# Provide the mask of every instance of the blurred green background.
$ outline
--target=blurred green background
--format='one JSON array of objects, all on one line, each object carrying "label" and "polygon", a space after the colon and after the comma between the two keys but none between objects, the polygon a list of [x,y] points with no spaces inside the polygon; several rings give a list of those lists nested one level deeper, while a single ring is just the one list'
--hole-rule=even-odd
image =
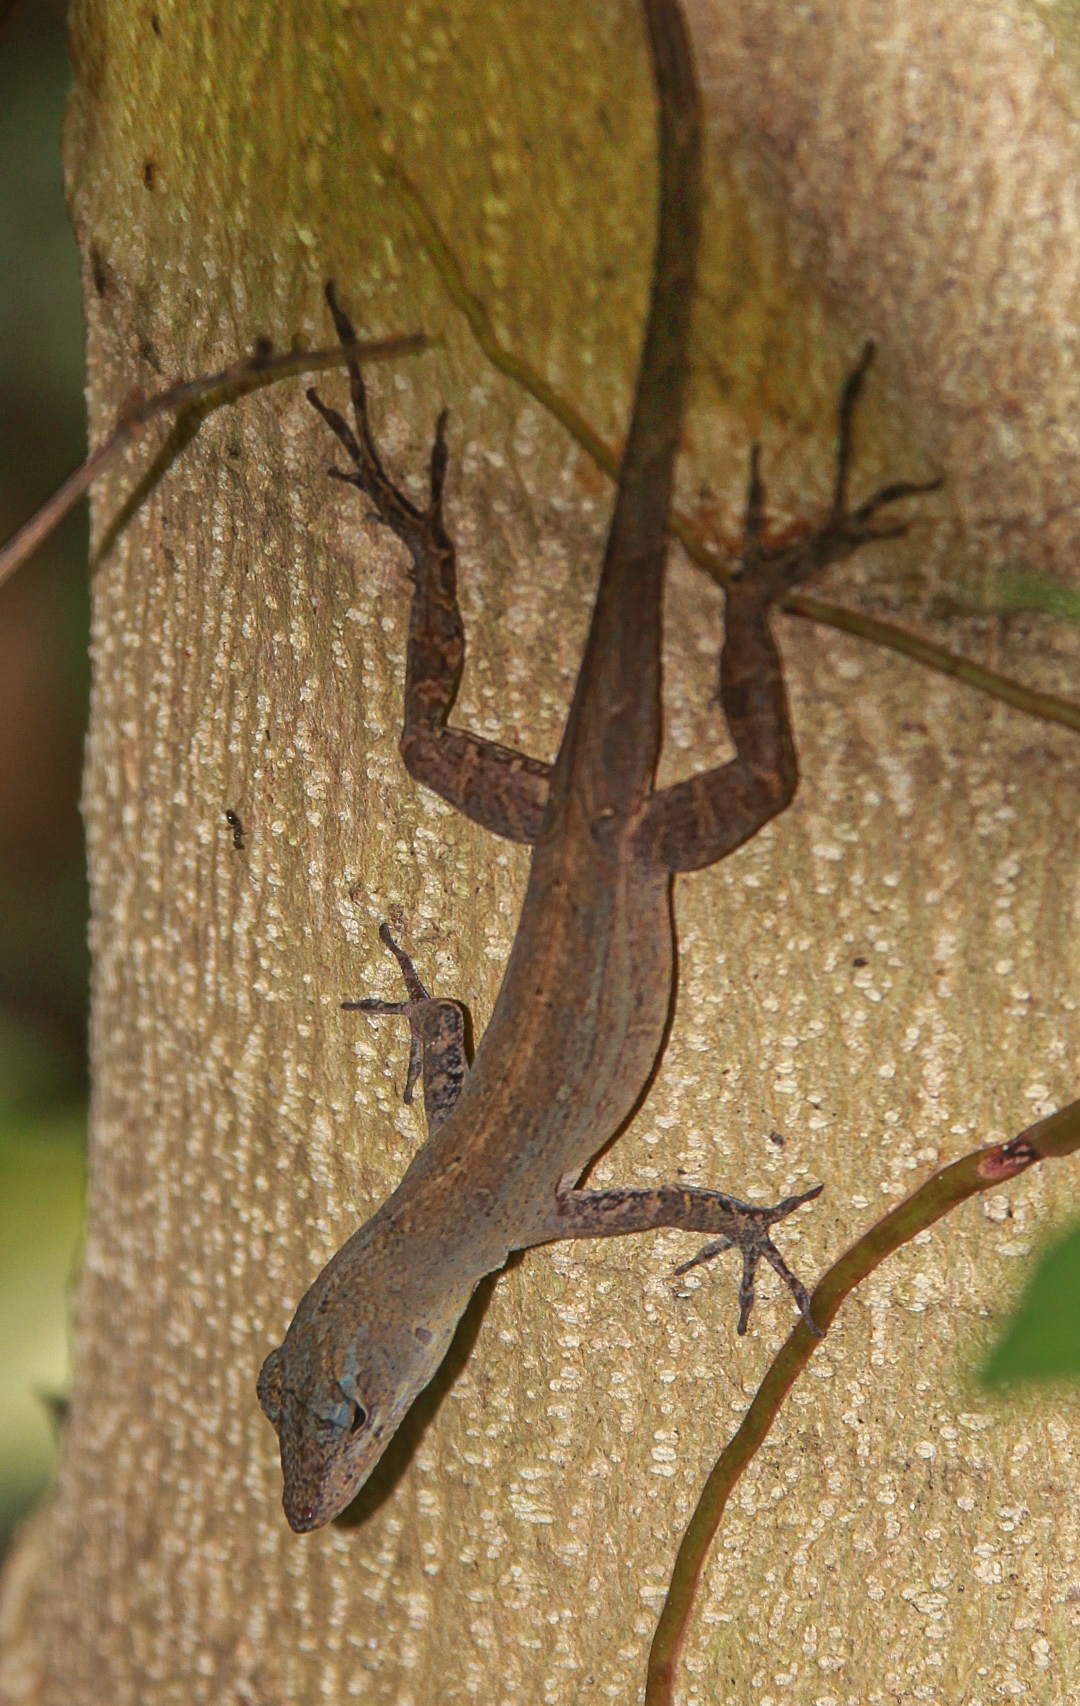
[{"label": "blurred green background", "polygon": [[[0,1554],[47,1480],[55,1456],[60,1404],[69,1380],[69,1301],[81,1227],[86,1106],[87,900],[78,794],[88,686],[87,523],[84,506],[0,592]],[[82,318],[78,258],[64,203],[60,148],[63,109],[70,79],[62,6],[46,0],[0,0],[0,540],[8,536],[85,454]]]}]

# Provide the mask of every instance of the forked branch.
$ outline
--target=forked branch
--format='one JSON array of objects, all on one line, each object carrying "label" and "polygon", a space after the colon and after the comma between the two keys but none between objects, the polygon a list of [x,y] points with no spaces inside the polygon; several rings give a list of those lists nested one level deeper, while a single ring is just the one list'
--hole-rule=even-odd
[{"label": "forked branch", "polygon": [[255,390],[306,373],[344,366],[351,360],[372,361],[425,351],[432,342],[422,332],[376,340],[358,340],[351,346],[274,354],[268,344],[258,344],[253,353],[215,374],[173,384],[145,398],[136,394],[121,412],[112,431],[0,550],[0,586],[27,560],[87,490],[107,470],[126,447],[136,441],[151,420],[170,413],[179,416],[202,405],[194,430],[211,411]]}]

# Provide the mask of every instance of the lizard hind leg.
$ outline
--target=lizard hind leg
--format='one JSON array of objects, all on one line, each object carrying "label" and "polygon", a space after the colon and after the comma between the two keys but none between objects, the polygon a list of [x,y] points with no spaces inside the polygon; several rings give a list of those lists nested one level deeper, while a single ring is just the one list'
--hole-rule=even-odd
[{"label": "lizard hind leg", "polygon": [[765,496],[758,446],[752,448],[741,560],[726,588],[725,632],[719,671],[719,698],[736,750],[735,759],[652,794],[637,835],[641,852],[648,860],[674,871],[697,871],[727,856],[789,805],[798,784],[798,766],[780,658],[771,629],[772,610],[784,595],[832,563],[845,559],[865,543],[898,537],[907,531],[907,522],[880,520],[880,512],[899,500],[939,488],[941,481],[890,483],[850,510],[847,498],[854,414],[874,348],[869,342],[841,390],[836,447],[836,472],[831,504],[821,524],[806,537],[783,549],[767,550],[760,539]]},{"label": "lizard hind leg", "polygon": [[379,937],[396,957],[409,997],[403,1002],[389,1002],[373,997],[344,1001],[339,1005],[345,1010],[406,1017],[410,1031],[410,1054],[403,1102],[411,1104],[417,1080],[422,1076],[429,1136],[442,1124],[459,1097],[468,1069],[465,1030],[465,1010],[460,1002],[431,996],[423,985],[408,954],[394,940],[386,923],[380,926]]},{"label": "lizard hind leg", "polygon": [[[532,845],[538,838],[549,793],[550,765],[462,729],[447,726],[457,693],[465,657],[464,627],[457,599],[455,549],[443,520],[442,501],[448,462],[445,409],[438,416],[430,460],[430,499],[421,510],[392,482],[382,463],[370,422],[365,384],[357,363],[347,365],[356,431],[312,389],[307,397],[342,445],[352,464],[352,471],[329,470],[336,479],[356,487],[373,503],[373,518],[390,529],[409,550],[414,590],[410,615],[400,752],[410,774],[481,826],[512,840]],[[353,341],[353,327],[328,283],[325,294],[341,341]]]}]

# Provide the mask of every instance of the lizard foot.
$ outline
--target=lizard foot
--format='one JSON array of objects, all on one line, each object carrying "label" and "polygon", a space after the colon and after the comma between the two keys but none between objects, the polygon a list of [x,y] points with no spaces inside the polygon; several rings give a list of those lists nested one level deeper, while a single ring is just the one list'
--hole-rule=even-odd
[{"label": "lizard foot", "polygon": [[423,1007],[431,1002],[432,998],[422,984],[410,958],[392,938],[388,924],[383,923],[379,930],[380,939],[393,953],[401,969],[410,999],[400,1002],[389,1002],[376,998],[341,1001],[341,1010],[407,1017],[410,1027],[410,1052],[406,1083],[403,1099],[405,1104],[411,1104],[416,1083],[420,1077],[423,1065],[423,1035],[418,1018]]},{"label": "lizard foot", "polygon": [[[350,391],[356,425],[355,434],[339,412],[323,403],[316,390],[309,389],[305,395],[341,443],[355,467],[351,473],[332,466],[330,476],[360,489],[375,505],[373,518],[391,529],[406,544],[416,561],[419,555],[445,544],[441,513],[442,496],[448,464],[446,437],[447,410],[438,415],[430,465],[430,502],[425,510],[419,510],[391,480],[383,467],[370,425],[365,384],[358,364],[349,361]],[[325,294],[340,341],[345,344],[356,340],[352,322],[338,303],[332,283],[326,283]]]},{"label": "lizard foot", "polygon": [[736,584],[750,582],[772,601],[824,569],[828,564],[842,560],[863,544],[902,536],[909,530],[907,521],[880,522],[879,513],[900,500],[941,489],[942,476],[926,482],[892,482],[880,488],[853,510],[846,505],[852,450],[852,428],[855,410],[875,348],[872,339],[866,342],[858,363],[845,382],[841,392],[837,438],[837,464],[832,503],[824,521],[811,535],[795,544],[767,552],[760,542],[766,489],[760,474],[760,447],[755,444],[752,449],[741,564],[733,577]]},{"label": "lizard foot", "polygon": [[465,1009],[459,1001],[432,996],[424,987],[408,954],[394,940],[386,922],[379,929],[380,940],[395,955],[405,983],[408,999],[397,1003],[369,997],[340,1003],[342,1009],[377,1014],[402,1016],[409,1022],[410,1052],[403,1102],[411,1104],[416,1082],[423,1075],[424,1099],[429,1135],[437,1129],[458,1100],[469,1064]]},{"label": "lizard foot", "polygon": [[681,1274],[731,1248],[739,1248],[743,1256],[738,1332],[744,1335],[754,1300],[754,1283],[758,1265],[763,1258],[786,1283],[812,1333],[822,1336],[812,1317],[810,1295],[771,1241],[770,1229],[797,1209],[821,1194],[822,1184],[763,1209],[717,1191],[690,1186],[616,1187],[600,1190],[574,1189],[574,1173],[568,1173],[558,1182],[551,1215],[537,1243],[561,1239],[610,1237],[674,1226],[688,1232],[720,1233],[717,1238],[675,1271]]},{"label": "lizard foot", "polygon": [[810,1293],[790,1268],[773,1243],[770,1234],[771,1227],[803,1205],[819,1196],[824,1186],[818,1185],[802,1193],[790,1196],[770,1208],[758,1208],[731,1198],[725,1198],[725,1207],[734,1212],[739,1222],[732,1230],[705,1246],[691,1259],[674,1270],[679,1276],[733,1248],[737,1248],[742,1252],[743,1269],[739,1290],[740,1313],[736,1332],[745,1335],[755,1299],[755,1273],[761,1260],[766,1260],[791,1291],[803,1318],[813,1335],[819,1338],[825,1336],[812,1317]]}]

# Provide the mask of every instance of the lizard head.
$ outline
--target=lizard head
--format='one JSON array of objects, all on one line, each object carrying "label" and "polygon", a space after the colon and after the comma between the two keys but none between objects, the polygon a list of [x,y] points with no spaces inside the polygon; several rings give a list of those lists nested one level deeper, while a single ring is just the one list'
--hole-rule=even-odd
[{"label": "lizard head", "polygon": [[411,1404],[434,1375],[447,1350],[457,1324],[457,1316],[441,1322],[418,1322],[395,1330],[387,1322],[363,1321],[344,1344],[318,1329],[325,1323],[298,1315],[280,1348],[270,1353],[262,1367],[257,1386],[259,1402],[278,1434],[284,1483],[283,1505],[290,1527],[299,1534],[324,1526],[347,1506],[368,1479]]}]

